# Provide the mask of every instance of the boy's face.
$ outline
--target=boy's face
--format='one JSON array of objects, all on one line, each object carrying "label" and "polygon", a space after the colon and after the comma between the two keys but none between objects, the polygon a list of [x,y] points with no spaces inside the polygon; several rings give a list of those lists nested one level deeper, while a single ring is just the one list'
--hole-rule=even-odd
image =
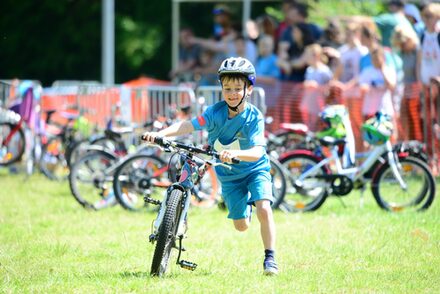
[{"label": "boy's face", "polygon": [[224,98],[226,102],[230,107],[234,107],[238,105],[245,94],[249,96],[252,92],[252,86],[246,86],[245,81],[239,78],[233,78],[225,77],[222,81],[222,91]]}]

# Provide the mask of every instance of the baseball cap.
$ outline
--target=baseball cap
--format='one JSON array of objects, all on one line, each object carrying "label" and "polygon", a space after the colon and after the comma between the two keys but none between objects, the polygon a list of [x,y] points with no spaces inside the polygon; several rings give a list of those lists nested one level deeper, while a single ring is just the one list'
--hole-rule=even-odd
[{"label": "baseball cap", "polygon": [[225,6],[227,5],[223,5],[219,4],[221,5],[216,5],[213,10],[212,12],[214,15],[227,14],[229,15],[231,13],[229,7]]}]

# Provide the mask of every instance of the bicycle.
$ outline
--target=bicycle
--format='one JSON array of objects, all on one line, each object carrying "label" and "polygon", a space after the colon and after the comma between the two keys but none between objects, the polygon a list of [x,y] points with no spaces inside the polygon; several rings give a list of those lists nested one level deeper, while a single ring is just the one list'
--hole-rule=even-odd
[{"label": "bicycle", "polygon": [[[203,149],[173,141],[169,141],[162,138],[156,138],[154,143],[163,147],[166,152],[173,152],[178,155],[181,165],[179,179],[168,188],[162,201],[157,200],[147,196],[143,201],[160,206],[158,214],[153,224],[153,231],[149,237],[150,242],[156,245],[151,266],[151,270],[150,274],[153,276],[162,276],[166,271],[168,266],[172,248],[176,248],[178,252],[177,260],[176,264],[180,265],[183,269],[195,270],[197,266],[195,263],[179,259],[183,250],[182,241],[186,233],[188,212],[190,206],[191,190],[203,177],[208,167],[213,166],[222,166],[230,168],[227,164],[216,162],[215,158],[219,158],[219,154],[210,149]],[[207,160],[197,156],[201,154],[209,156],[212,158]],[[234,159],[232,163],[239,163],[239,160]]]},{"label": "bicycle", "polygon": [[299,212],[314,211],[320,207],[329,195],[343,196],[348,194],[354,189],[365,189],[366,183],[371,182],[371,189],[375,200],[381,209],[396,212],[408,209],[423,210],[428,209],[434,200],[436,187],[434,178],[422,155],[418,156],[413,149],[401,144],[393,146],[389,140],[373,146],[372,150],[362,155],[365,159],[361,165],[350,167],[343,167],[340,155],[340,145],[345,144],[345,140],[326,137],[319,139],[317,146],[329,146],[331,153],[327,158],[316,152],[306,149],[295,150],[283,155],[279,160],[289,172],[288,177],[289,186],[282,206],[290,211]]}]

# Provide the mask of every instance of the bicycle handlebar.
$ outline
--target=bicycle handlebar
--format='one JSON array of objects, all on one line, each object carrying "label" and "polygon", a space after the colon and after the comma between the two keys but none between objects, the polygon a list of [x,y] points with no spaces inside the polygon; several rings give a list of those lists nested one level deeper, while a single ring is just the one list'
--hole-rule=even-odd
[{"label": "bicycle handlebar", "polygon": [[[218,159],[220,159],[220,154],[212,150],[207,150],[199,148],[194,146],[188,145],[175,141],[166,140],[165,138],[160,137],[156,137],[154,141],[154,143],[163,147],[167,148],[171,146],[176,148],[181,149],[188,151],[192,153],[204,154],[209,156],[213,156]],[[232,163],[237,164],[241,162],[242,161],[236,158],[232,158]]]}]

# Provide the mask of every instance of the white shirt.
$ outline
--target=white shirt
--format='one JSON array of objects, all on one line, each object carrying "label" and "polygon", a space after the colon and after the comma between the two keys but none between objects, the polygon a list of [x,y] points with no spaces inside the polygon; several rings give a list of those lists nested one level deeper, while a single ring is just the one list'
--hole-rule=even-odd
[{"label": "white shirt", "polygon": [[342,74],[340,78],[340,81],[345,83],[358,76],[360,72],[360,61],[362,57],[368,53],[368,48],[364,46],[360,45],[352,48],[347,44],[345,44],[338,49],[341,55],[340,59],[341,65],[342,63],[343,70]]},{"label": "white shirt", "polygon": [[437,33],[432,33],[425,31],[421,48],[422,59],[421,60],[421,67],[420,72],[421,76],[421,80],[423,84],[428,85],[430,82],[430,78],[433,77],[440,76],[440,46],[438,40]]}]

